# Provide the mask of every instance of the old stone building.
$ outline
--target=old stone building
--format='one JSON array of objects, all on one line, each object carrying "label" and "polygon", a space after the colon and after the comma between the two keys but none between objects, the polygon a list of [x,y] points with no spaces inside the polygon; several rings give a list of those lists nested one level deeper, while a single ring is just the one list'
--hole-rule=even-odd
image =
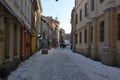
[{"label": "old stone building", "polygon": [[42,24],[41,31],[42,39],[42,43],[41,47],[43,45],[44,48],[48,48],[57,47],[59,44],[59,26],[60,22],[59,21],[54,19],[51,17],[46,16],[42,16],[42,20],[40,21],[42,21],[41,26]]},{"label": "old stone building", "polygon": [[75,49],[76,45],[76,40],[75,39],[76,35],[75,37],[76,33],[75,30],[76,32],[75,28],[76,30],[75,26],[76,28],[75,23],[76,25],[75,20],[75,14],[76,16],[75,12],[75,8],[73,8],[71,14],[71,21],[70,19],[71,27],[71,47],[72,51],[75,51],[76,47]]},{"label": "old stone building", "polygon": [[64,45],[65,37],[65,30],[62,28],[60,28],[59,34],[60,34],[59,36],[60,48],[63,43]]},{"label": "old stone building", "polygon": [[[41,34],[41,29],[42,25],[41,27],[42,22],[41,24],[42,20],[41,22],[42,14],[42,8],[41,1],[39,0],[38,3],[39,3],[38,6],[37,15],[35,15],[36,17],[36,21],[33,23],[37,25],[33,25],[37,27],[35,27],[36,33],[37,38],[36,36],[37,43],[36,41],[37,47],[36,46],[37,50],[40,50],[41,44],[40,38]],[[36,6],[35,4],[34,8]],[[35,44],[34,43],[34,45],[35,45]]]},{"label": "old stone building", "polygon": [[25,57],[30,54],[30,46],[31,36],[30,38],[31,34],[31,20],[32,22],[31,17],[32,13],[31,12],[32,4],[32,0],[4,0],[0,0],[0,77],[3,77],[7,75],[11,70],[15,69],[15,68],[19,63],[22,58]]},{"label": "old stone building", "polygon": [[32,34],[31,47],[32,52],[36,51],[37,49],[37,45],[38,47],[37,42],[39,45],[39,39],[37,37],[40,33],[40,29],[41,25],[40,27],[41,21],[41,16],[42,10],[41,1],[39,0],[33,0],[32,5],[33,3],[32,9],[33,17],[32,15],[33,21],[32,19],[33,24],[32,27],[33,25],[32,30]]},{"label": "old stone building", "polygon": [[[73,26],[71,27],[75,28],[75,33],[72,31],[74,35],[73,37],[77,40],[74,43],[73,41],[73,46],[75,51],[85,55],[86,56],[93,58],[91,59],[96,59],[102,61],[102,63],[109,65],[115,65],[120,66],[120,30],[119,23],[120,11],[120,0],[75,0],[75,6],[74,11],[72,11],[72,15],[71,22]],[[73,15],[73,12],[74,12],[75,15]]]},{"label": "old stone building", "polygon": [[[52,46],[51,41],[52,43],[52,28],[50,27],[51,25],[52,24],[48,22],[50,21],[44,16],[42,16],[42,19],[41,22],[42,20],[41,25],[42,25],[41,30],[41,48],[51,48]],[[51,45],[50,46],[50,44],[51,44]]]}]

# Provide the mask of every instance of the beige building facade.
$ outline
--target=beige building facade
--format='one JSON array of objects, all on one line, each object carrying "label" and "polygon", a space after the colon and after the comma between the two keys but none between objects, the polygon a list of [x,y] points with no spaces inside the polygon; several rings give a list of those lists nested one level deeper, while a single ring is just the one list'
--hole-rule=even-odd
[{"label": "beige building facade", "polygon": [[[20,62],[21,60],[21,56],[23,55],[22,52],[23,47],[26,53],[23,54],[27,54],[28,49],[29,47],[29,55],[30,53],[30,46],[28,46],[30,42],[28,44],[28,38],[30,38],[31,26],[31,20],[32,22],[31,18],[32,12],[31,13],[32,4],[32,0],[4,0],[0,0],[0,77],[4,78],[5,77],[10,73],[10,71],[15,69]],[[22,32],[26,33],[25,37],[24,35],[24,40],[22,41],[23,36]],[[22,46],[23,42],[27,42],[24,45],[25,47]],[[23,28],[26,30],[21,30]],[[29,35],[28,37],[26,36]]]},{"label": "beige building facade", "polygon": [[81,52],[79,53],[83,54],[88,57],[91,57],[92,59],[99,60],[103,63],[109,65],[115,65],[120,66],[120,0],[75,0],[75,16],[71,16],[76,18],[77,19],[72,19],[72,22],[75,21],[75,24],[73,24],[73,27],[75,27],[75,31],[76,41],[74,45],[76,44],[75,49],[76,52]]}]

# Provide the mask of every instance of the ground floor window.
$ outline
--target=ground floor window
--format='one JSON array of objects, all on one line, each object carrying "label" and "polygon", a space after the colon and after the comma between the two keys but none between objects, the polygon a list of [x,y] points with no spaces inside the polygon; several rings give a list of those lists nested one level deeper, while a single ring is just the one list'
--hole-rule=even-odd
[{"label": "ground floor window", "polygon": [[120,14],[119,12],[117,19],[117,25],[118,23],[117,28],[117,39],[120,40]]},{"label": "ground floor window", "polygon": [[91,27],[91,42],[93,42],[93,27]]},{"label": "ground floor window", "polygon": [[79,35],[79,43],[82,43],[82,32],[80,32]]},{"label": "ground floor window", "polygon": [[4,23],[5,27],[4,25],[5,29],[5,59],[8,59],[9,57],[9,42],[10,32],[10,28],[8,22],[9,24],[8,19],[7,17],[4,17]]},{"label": "ground floor window", "polygon": [[100,28],[99,26],[100,32],[99,31],[100,34],[99,36],[100,42],[104,42],[104,21],[101,21],[100,24]]},{"label": "ground floor window", "polygon": [[85,29],[84,36],[84,42],[87,43],[87,29]]},{"label": "ground floor window", "polygon": [[14,53],[15,57],[17,54],[18,46],[17,48],[18,44],[18,37],[17,24],[15,22],[13,28],[14,26]]},{"label": "ground floor window", "polygon": [[75,42],[77,45],[77,37],[78,37],[76,33],[75,38]]}]

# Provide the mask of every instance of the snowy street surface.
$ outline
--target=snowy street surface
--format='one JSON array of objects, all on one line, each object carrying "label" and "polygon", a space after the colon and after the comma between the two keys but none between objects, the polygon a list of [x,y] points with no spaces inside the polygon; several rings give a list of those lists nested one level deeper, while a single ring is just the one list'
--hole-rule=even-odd
[{"label": "snowy street surface", "polygon": [[74,53],[69,49],[61,49],[57,48],[59,49],[51,49],[47,55],[42,55],[40,51],[38,52],[34,55],[24,62],[21,63],[16,71],[12,72],[10,76],[9,75],[8,80],[120,80],[120,70],[119,68],[115,68],[107,66],[104,65],[99,62],[92,61],[92,60],[81,55]]}]

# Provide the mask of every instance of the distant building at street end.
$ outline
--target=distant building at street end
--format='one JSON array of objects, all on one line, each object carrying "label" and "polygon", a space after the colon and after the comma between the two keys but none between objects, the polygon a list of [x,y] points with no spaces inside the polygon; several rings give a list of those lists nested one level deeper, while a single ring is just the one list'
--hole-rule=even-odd
[{"label": "distant building at street end", "polygon": [[41,46],[44,48],[48,48],[57,47],[59,44],[59,26],[60,22],[58,20],[54,19],[51,17],[46,16],[42,16],[41,21],[42,21],[41,24],[42,28],[41,26],[41,37],[42,35]]},{"label": "distant building at street end", "polygon": [[65,40],[71,40],[71,34],[65,34]]},{"label": "distant building at street end", "polygon": [[64,43],[65,39],[65,30],[61,28],[60,29],[59,35],[60,33],[59,38],[60,45]]}]

